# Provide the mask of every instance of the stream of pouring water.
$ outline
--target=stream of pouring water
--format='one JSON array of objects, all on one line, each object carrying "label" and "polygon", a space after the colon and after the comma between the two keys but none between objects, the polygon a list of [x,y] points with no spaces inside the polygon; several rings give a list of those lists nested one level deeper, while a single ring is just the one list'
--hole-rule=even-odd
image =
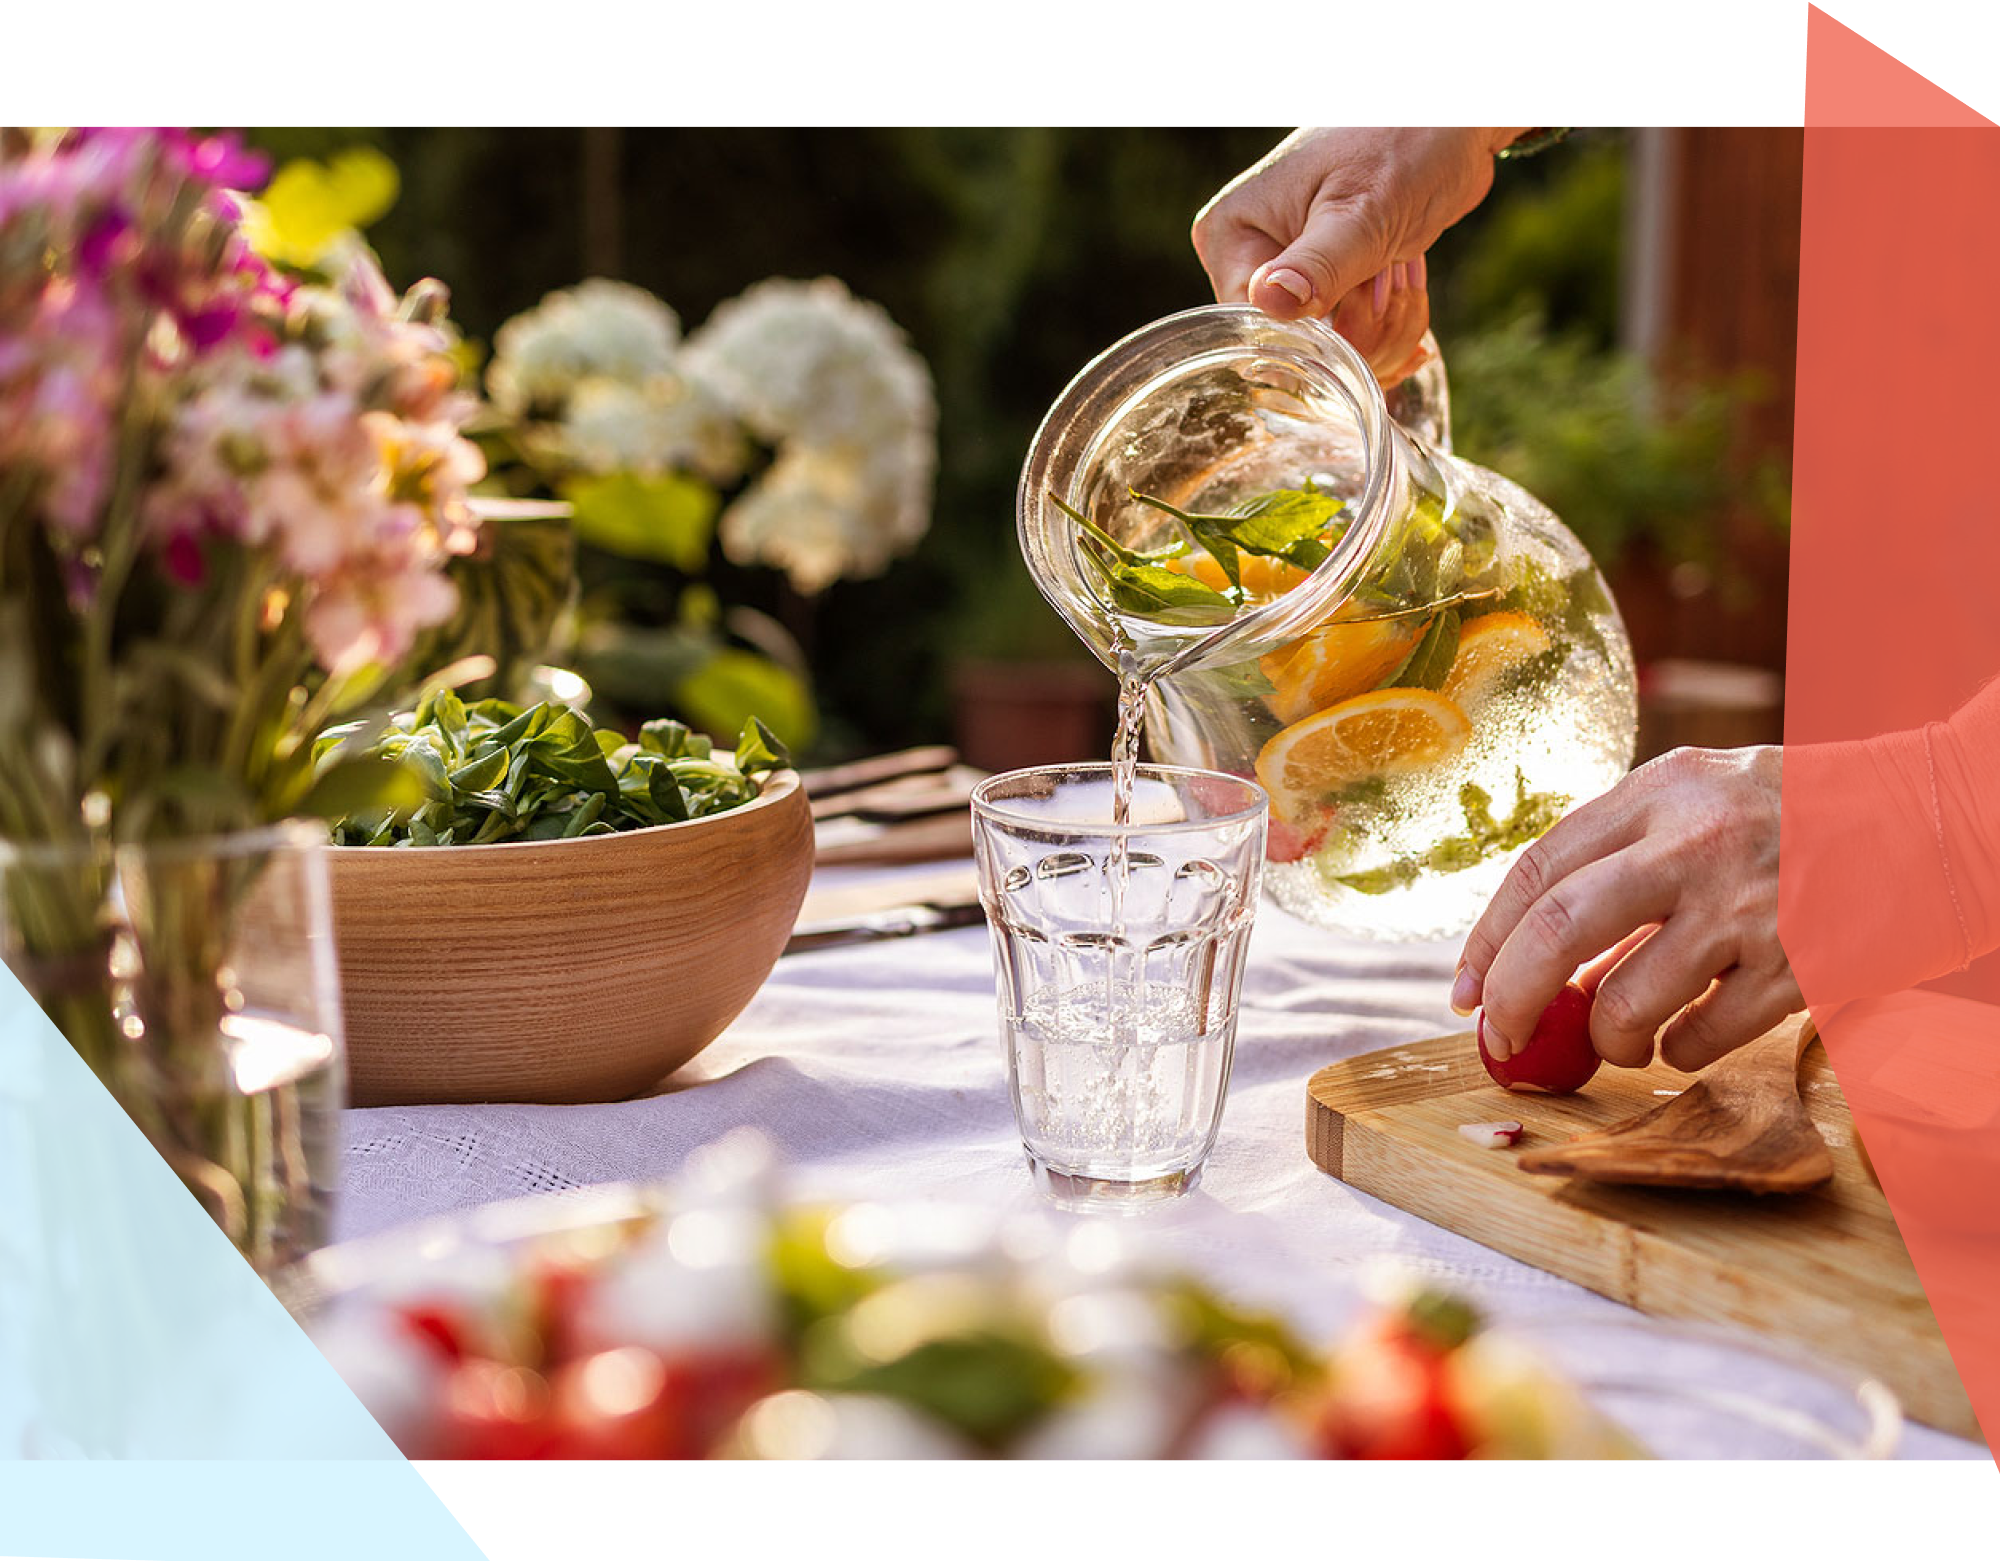
[{"label": "stream of pouring water", "polygon": [[[1114,632],[1113,645],[1119,677],[1118,718],[1112,748],[1112,820],[1120,828],[1130,823],[1149,675],[1143,670],[1134,646],[1121,632]],[[1113,1036],[1121,1040],[1131,1038],[1133,1018],[1128,1005],[1119,1001],[1120,992],[1136,992],[1143,969],[1143,955],[1136,957],[1126,942],[1125,907],[1130,872],[1129,843],[1122,831],[1112,835],[1105,868],[1110,905],[1110,938],[1106,968],[1106,1014],[1111,1018]]]},{"label": "stream of pouring water", "polygon": [[[1112,914],[1108,960],[1104,966],[1104,1012],[1111,1019],[1113,1040],[1128,1043],[1138,1040],[1138,1016],[1119,994],[1139,992],[1147,957],[1127,946],[1124,907],[1132,873],[1130,846],[1122,833],[1114,833],[1104,869]],[[1114,630],[1111,647],[1118,660],[1118,729],[1112,738],[1112,823],[1121,827],[1132,824],[1132,795],[1138,786],[1138,739],[1146,718],[1146,689],[1153,681],[1141,665],[1131,639]],[[1128,1105],[1124,1126],[1129,1133],[1139,1133],[1136,1112]],[[1136,1149],[1136,1138],[1127,1148]]]},{"label": "stream of pouring water", "polygon": [[1113,786],[1113,823],[1122,826],[1129,823],[1146,697],[1152,679],[1142,670],[1134,646],[1119,633],[1114,635],[1113,648],[1118,667],[1119,687],[1116,730],[1111,755]]}]

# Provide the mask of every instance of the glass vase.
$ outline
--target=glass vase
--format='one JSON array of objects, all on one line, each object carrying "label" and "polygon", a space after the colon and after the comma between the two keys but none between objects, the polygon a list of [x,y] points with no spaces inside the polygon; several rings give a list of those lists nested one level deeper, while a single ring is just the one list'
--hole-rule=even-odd
[{"label": "glass vase", "polygon": [[295,823],[224,836],[117,846],[0,845],[0,954],[223,1231],[259,1272],[268,1278],[328,1240],[337,1165],[337,1113],[344,1097],[341,1016],[323,828]]}]

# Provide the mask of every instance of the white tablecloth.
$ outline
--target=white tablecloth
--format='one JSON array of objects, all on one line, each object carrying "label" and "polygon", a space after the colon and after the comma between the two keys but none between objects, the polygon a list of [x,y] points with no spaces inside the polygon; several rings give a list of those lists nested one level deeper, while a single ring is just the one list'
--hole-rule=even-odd
[{"label": "white tablecloth", "polygon": [[[353,1237],[493,1200],[565,1192],[605,1182],[670,1178],[690,1151],[741,1125],[760,1128],[781,1146],[789,1186],[804,1196],[1036,1206],[1005,1087],[986,930],[975,928],[787,956],[739,1021],[657,1095],[609,1105],[379,1108],[346,1112],[339,1236]],[[1359,1193],[1311,1165],[1304,1151],[1305,1079],[1335,1059],[1461,1027],[1445,1001],[1456,944],[1376,945],[1334,937],[1264,903],[1253,937],[1235,1063],[1220,1140],[1197,1192],[1176,1206],[1132,1217],[1189,1269],[1242,1300],[1283,1307],[1304,1328],[1331,1329],[1352,1308],[1357,1267],[1386,1255],[1468,1291],[1498,1317],[1623,1308]],[[1912,1425],[1903,1444],[1905,1457],[1986,1456],[1974,1445]],[[844,886],[886,874],[822,873],[819,886]]]}]

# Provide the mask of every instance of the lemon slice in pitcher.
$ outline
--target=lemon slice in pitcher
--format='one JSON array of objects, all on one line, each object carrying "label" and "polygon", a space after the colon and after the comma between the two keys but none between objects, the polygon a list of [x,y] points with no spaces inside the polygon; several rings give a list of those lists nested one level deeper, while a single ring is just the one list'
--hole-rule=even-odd
[{"label": "lemon slice in pitcher", "polygon": [[1464,708],[1473,708],[1499,689],[1510,674],[1550,649],[1553,642],[1546,629],[1528,614],[1504,610],[1467,621],[1460,633],[1456,657],[1442,684],[1442,692]]},{"label": "lemon slice in pitcher", "polygon": [[1293,724],[1374,687],[1400,665],[1423,634],[1425,623],[1421,618],[1384,618],[1337,619],[1316,629],[1295,644],[1270,653],[1260,661],[1260,669],[1274,687],[1266,702],[1280,721]]},{"label": "lemon slice in pitcher", "polygon": [[1265,744],[1255,763],[1256,774],[1271,796],[1276,815],[1294,821],[1307,816],[1333,792],[1372,777],[1415,773],[1446,761],[1465,748],[1472,726],[1459,706],[1446,695],[1424,689],[1392,688],[1361,694],[1284,728]]}]

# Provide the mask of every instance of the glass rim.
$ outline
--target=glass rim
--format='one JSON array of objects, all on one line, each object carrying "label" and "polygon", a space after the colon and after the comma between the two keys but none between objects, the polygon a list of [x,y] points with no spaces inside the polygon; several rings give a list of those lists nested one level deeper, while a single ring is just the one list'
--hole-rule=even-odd
[{"label": "glass rim", "polygon": [[157,840],[111,841],[88,836],[68,841],[17,840],[0,835],[0,868],[15,866],[43,868],[89,859],[175,861],[203,858],[231,859],[268,853],[289,846],[303,849],[328,845],[328,827],[321,821],[296,817],[258,825],[239,831],[162,838]]},{"label": "glass rim", "polygon": [[1154,823],[1071,820],[1013,810],[991,796],[990,789],[1001,783],[1029,776],[1072,777],[1099,775],[1109,781],[1116,767],[1107,759],[1027,766],[990,775],[972,787],[970,808],[974,816],[996,822],[1104,836],[1158,835],[1197,832],[1243,823],[1269,814],[1269,792],[1255,779],[1222,771],[1194,767],[1142,763],[1136,766],[1136,778],[1167,777],[1225,782],[1247,790],[1252,798],[1243,808],[1198,819],[1188,818]]}]

